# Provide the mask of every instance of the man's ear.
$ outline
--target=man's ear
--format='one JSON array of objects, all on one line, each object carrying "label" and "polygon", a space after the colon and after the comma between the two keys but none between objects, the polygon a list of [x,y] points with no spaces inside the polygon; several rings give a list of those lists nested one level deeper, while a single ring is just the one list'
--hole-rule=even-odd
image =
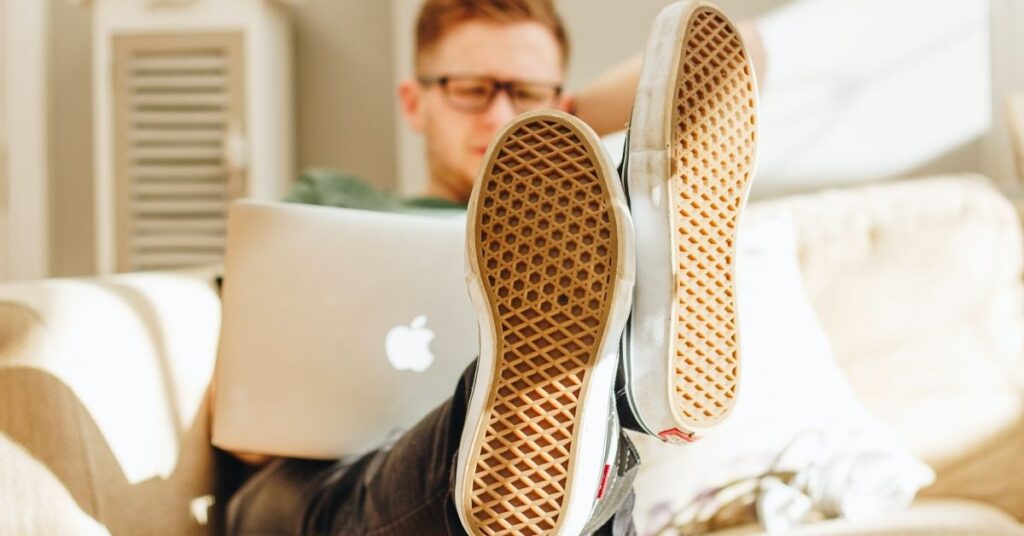
[{"label": "man's ear", "polygon": [[398,97],[402,113],[408,125],[416,132],[421,133],[424,129],[423,106],[423,88],[419,82],[412,78],[407,78],[398,84]]},{"label": "man's ear", "polygon": [[569,91],[564,91],[559,98],[556,105],[558,110],[568,113],[573,114],[575,113],[575,95],[568,92]]}]

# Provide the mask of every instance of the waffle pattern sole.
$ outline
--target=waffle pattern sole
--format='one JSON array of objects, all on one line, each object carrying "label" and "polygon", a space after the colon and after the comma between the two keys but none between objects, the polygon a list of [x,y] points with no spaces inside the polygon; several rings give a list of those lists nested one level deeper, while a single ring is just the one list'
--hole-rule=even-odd
[{"label": "waffle pattern sole", "polygon": [[481,176],[470,240],[475,240],[475,260],[492,316],[496,360],[491,379],[478,379],[478,387],[489,389],[467,466],[473,477],[460,497],[472,533],[487,535],[556,533],[573,484],[573,462],[579,441],[582,399],[608,323],[619,250],[611,195],[597,151],[571,122],[563,118],[539,116],[513,127],[493,148]]},{"label": "waffle pattern sole", "polygon": [[692,14],[683,39],[674,103],[671,189],[673,205],[671,217],[675,279],[675,335],[671,377],[674,415],[684,423],[704,429],[724,419],[735,404],[739,374],[739,355],[734,274],[735,235],[751,178],[756,146],[756,93],[754,76],[739,33],[724,15],[710,7],[699,7]]}]

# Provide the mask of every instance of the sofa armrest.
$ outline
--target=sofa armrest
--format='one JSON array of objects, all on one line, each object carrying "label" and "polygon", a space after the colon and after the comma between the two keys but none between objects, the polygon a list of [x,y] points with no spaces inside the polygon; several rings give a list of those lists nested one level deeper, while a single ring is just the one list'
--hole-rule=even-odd
[{"label": "sofa armrest", "polygon": [[0,534],[112,533],[117,534],[210,534],[203,509],[214,490],[213,453],[209,446],[206,392],[215,361],[221,308],[214,283],[215,267],[171,273],[128,274],[94,279],[56,279],[0,285]]}]

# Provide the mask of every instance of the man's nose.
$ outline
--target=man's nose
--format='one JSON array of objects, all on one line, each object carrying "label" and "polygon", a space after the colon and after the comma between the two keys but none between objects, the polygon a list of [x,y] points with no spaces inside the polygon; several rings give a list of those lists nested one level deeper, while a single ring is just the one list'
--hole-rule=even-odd
[{"label": "man's nose", "polygon": [[510,97],[506,91],[498,91],[489,106],[481,113],[481,119],[488,127],[496,130],[512,120],[517,114]]}]

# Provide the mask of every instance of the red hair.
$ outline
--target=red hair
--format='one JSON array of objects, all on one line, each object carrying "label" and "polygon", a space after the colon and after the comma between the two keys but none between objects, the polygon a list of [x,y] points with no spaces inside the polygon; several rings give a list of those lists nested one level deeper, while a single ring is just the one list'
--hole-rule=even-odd
[{"label": "red hair", "polygon": [[430,51],[452,28],[464,22],[478,20],[499,23],[536,22],[550,30],[561,48],[563,66],[567,63],[569,48],[567,35],[563,23],[554,6],[553,0],[425,0],[419,12],[416,24],[416,64],[419,65],[423,54]]}]

